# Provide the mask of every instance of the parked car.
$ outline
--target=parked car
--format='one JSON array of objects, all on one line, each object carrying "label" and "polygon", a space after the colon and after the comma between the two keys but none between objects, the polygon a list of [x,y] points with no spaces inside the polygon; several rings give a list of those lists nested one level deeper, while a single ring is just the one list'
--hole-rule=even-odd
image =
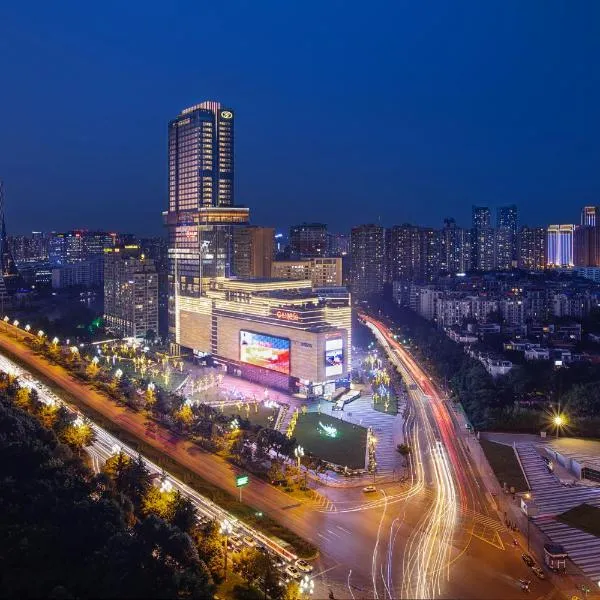
[{"label": "parked car", "polygon": [[530,555],[526,553],[522,554],[522,559],[525,563],[526,565],[530,567],[534,567],[535,566],[535,562],[531,555]]},{"label": "parked car", "polygon": [[374,485],[371,485],[364,487],[362,491],[365,493],[372,493],[377,491],[375,486]]},{"label": "parked car", "polygon": [[305,573],[309,573],[313,571],[313,566],[308,563],[305,560],[301,559],[297,559],[295,563],[296,567],[301,571]]},{"label": "parked car", "polygon": [[256,546],[256,542],[253,538],[248,535],[247,535],[242,538],[243,541],[247,546],[252,547]]},{"label": "parked car", "polygon": [[536,576],[540,579],[545,579],[545,575],[543,571],[540,567],[536,566],[534,566],[533,565],[532,570]]},{"label": "parked car", "polygon": [[301,573],[295,566],[291,565],[289,565],[285,570],[286,574],[292,579],[298,579],[301,577]]}]

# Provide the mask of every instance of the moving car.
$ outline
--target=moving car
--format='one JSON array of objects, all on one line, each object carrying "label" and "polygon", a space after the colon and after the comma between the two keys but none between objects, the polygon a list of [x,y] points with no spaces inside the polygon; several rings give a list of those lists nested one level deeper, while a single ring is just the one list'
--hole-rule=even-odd
[{"label": "moving car", "polygon": [[525,553],[523,554],[522,555],[522,559],[527,565],[527,566],[531,567],[535,566],[535,562],[531,555]]},{"label": "moving car", "polygon": [[313,571],[313,566],[308,563],[304,560],[303,559],[300,559],[296,560],[295,565],[299,570],[305,573],[309,573]]},{"label": "moving car", "polygon": [[540,567],[536,566],[534,566],[533,565],[532,570],[536,576],[540,579],[545,579],[545,575],[543,571]]},{"label": "moving car", "polygon": [[242,540],[247,546],[252,547],[256,546],[256,542],[253,538],[248,535],[244,536],[243,536]]},{"label": "moving car", "polygon": [[286,567],[285,571],[288,576],[293,579],[298,579],[301,577],[301,573],[295,566],[291,565],[287,566],[289,567]]},{"label": "moving car", "polygon": [[375,486],[371,485],[364,487],[363,490],[364,493],[372,493],[377,491]]}]

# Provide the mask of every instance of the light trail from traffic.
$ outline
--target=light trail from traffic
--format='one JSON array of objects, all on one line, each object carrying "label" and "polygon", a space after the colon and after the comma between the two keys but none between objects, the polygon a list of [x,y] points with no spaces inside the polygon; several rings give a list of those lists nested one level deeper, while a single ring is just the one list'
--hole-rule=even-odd
[{"label": "light trail from traffic", "polygon": [[[433,483],[433,501],[427,508],[417,526],[410,535],[403,557],[401,597],[406,598],[433,598],[441,594],[442,578],[450,563],[452,544],[458,520],[458,506],[466,503],[466,496],[460,478],[459,459],[452,442],[452,423],[439,408],[440,401],[431,385],[426,385],[426,376],[412,359],[408,360],[398,352],[399,345],[388,332],[384,325],[364,314],[361,317],[373,332],[380,343],[388,352],[390,359],[409,381],[414,381],[420,390],[410,394],[416,411],[415,423],[410,432],[410,444],[413,449],[413,487],[405,495],[418,494],[426,487],[426,464]],[[388,558],[390,570],[393,557],[390,551]]]},{"label": "light trail from traffic", "polygon": [[[143,461],[150,474],[156,476],[167,475],[169,483],[183,495],[190,499],[200,514],[221,522],[227,520],[235,525],[236,529],[243,535],[248,535],[276,554],[289,561],[295,561],[298,557],[260,532],[248,526],[231,514],[225,511],[213,502],[168,473],[162,468],[142,456]],[[0,354],[0,370],[12,375],[24,386],[35,390],[41,402],[48,405],[57,405],[65,407],[71,414],[80,416],[80,413],[72,408],[30,373]],[[124,444],[119,440],[91,421],[90,425],[96,438],[88,449],[92,457],[92,463],[98,465],[117,453],[122,452],[135,460],[139,456],[138,452]]]}]

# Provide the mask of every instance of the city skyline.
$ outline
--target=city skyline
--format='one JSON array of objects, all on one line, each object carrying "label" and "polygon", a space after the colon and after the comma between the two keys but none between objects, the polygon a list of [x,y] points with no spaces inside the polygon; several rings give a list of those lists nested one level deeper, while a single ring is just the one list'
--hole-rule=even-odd
[{"label": "city skyline", "polygon": [[[569,205],[594,204],[600,193],[593,142],[600,128],[595,109],[600,91],[592,79],[580,75],[593,68],[598,42],[591,25],[598,7],[572,7],[568,15],[541,6],[495,9],[469,4],[437,21],[419,7],[391,7],[387,25],[357,12],[322,6],[322,22],[334,21],[339,24],[332,38],[306,12],[295,14],[291,8],[277,12],[235,5],[224,14],[205,14],[207,9],[194,7],[189,19],[181,20],[169,6],[151,11],[144,23],[132,17],[138,12],[134,2],[119,16],[104,8],[93,26],[84,7],[74,6],[65,20],[41,5],[37,25],[18,6],[8,9],[1,28],[9,62],[4,81],[11,93],[2,99],[6,119],[0,157],[7,196],[7,217],[13,232],[26,232],[32,208],[54,207],[46,222],[49,229],[68,229],[88,224],[113,231],[124,219],[133,232],[146,235],[162,232],[159,214],[167,195],[165,123],[169,116],[208,97],[236,107],[240,142],[237,146],[237,203],[254,207],[253,223],[280,228],[291,222],[321,220],[344,232],[360,221],[388,225],[409,222],[433,227],[447,215],[466,225],[472,203],[493,206],[517,203],[528,226],[571,221]],[[189,25],[205,17],[216,26],[203,32],[203,48],[219,45],[220,33],[227,26],[232,43],[221,47],[221,60],[198,64],[196,30]],[[385,127],[372,127],[372,119],[355,118],[366,105],[374,106]],[[169,24],[181,44],[156,44]],[[352,35],[370,24],[377,27],[378,37]],[[354,64],[330,81],[329,71],[341,63]],[[420,22],[427,34],[419,38],[411,26]],[[54,87],[61,93],[45,95],[43,104],[33,100]],[[297,30],[313,42],[294,43]],[[510,49],[497,50],[510,35]],[[269,50],[275,40],[280,48],[276,56]],[[539,11],[544,10],[544,28],[539,27]],[[278,216],[285,205],[289,219]],[[27,165],[36,165],[35,178]],[[112,132],[118,122],[119,137]]]}]

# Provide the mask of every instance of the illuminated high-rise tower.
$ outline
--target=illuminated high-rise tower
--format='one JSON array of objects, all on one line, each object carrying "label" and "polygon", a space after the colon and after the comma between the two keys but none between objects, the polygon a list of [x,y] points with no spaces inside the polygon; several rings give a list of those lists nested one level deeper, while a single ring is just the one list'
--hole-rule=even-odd
[{"label": "illuminated high-rise tower", "polygon": [[227,277],[231,274],[232,248],[232,229],[235,224],[248,223],[248,209],[234,206],[234,112],[215,101],[206,101],[186,109],[169,123],[168,132],[169,176],[169,204],[165,216],[169,237],[169,323],[171,332],[175,332],[178,297],[199,298],[214,278]]}]

